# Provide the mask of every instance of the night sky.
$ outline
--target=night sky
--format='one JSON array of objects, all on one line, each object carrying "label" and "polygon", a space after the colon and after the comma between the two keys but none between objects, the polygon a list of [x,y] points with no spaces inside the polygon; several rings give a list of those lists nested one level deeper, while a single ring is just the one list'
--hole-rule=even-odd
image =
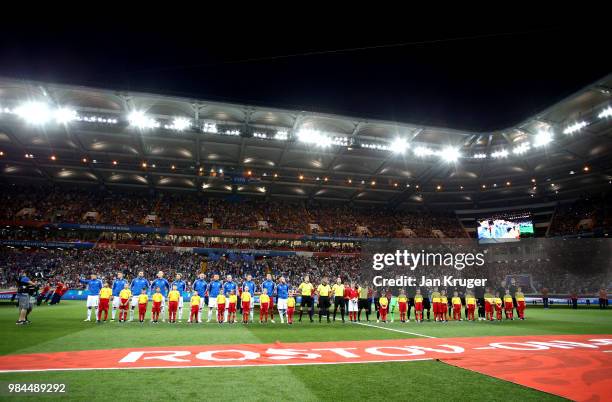
[{"label": "night sky", "polygon": [[140,28],[109,28],[91,30],[96,24],[74,27],[3,32],[0,41],[0,76],[164,94],[275,107],[341,114],[482,131],[503,128],[517,123],[611,72],[612,68],[605,25],[570,26],[538,23],[531,26],[512,24],[491,24],[474,28],[439,26],[409,30],[404,27],[382,35],[366,28],[340,29],[334,35],[318,29],[316,23],[308,30],[261,22],[267,29],[239,25],[213,26],[157,32]]}]

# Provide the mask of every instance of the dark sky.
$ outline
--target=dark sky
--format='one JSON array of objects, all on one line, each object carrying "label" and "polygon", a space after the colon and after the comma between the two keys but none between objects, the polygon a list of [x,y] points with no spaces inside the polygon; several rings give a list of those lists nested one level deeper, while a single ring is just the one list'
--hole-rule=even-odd
[{"label": "dark sky", "polygon": [[157,32],[145,29],[109,28],[94,30],[95,24],[76,27],[2,32],[0,39],[0,76],[179,95],[218,100],[410,122],[484,131],[513,125],[612,71],[612,65],[607,54],[609,34],[604,31],[605,25],[532,24],[520,25],[514,23],[456,26],[436,25],[410,30],[404,27],[384,32],[359,25],[332,33],[320,31],[314,22],[307,29],[261,22],[261,26],[232,24]]}]

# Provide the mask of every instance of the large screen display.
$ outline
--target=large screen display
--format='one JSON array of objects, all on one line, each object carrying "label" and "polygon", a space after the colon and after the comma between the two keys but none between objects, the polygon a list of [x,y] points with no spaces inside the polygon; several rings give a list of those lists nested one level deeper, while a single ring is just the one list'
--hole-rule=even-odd
[{"label": "large screen display", "polygon": [[478,238],[481,243],[490,243],[501,242],[518,241],[522,238],[534,236],[534,228],[532,219],[530,214],[507,214],[484,218],[477,220],[478,228]]}]

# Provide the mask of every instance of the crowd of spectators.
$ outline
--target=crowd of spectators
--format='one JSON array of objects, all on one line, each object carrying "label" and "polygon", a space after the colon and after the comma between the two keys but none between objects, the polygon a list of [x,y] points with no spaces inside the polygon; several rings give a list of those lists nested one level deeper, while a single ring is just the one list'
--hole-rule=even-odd
[{"label": "crowd of spectators", "polygon": [[612,209],[610,196],[603,195],[594,197],[589,195],[585,195],[571,204],[559,206],[556,210],[552,220],[549,232],[549,236],[572,235],[577,235],[585,233],[592,233],[600,229],[610,229],[612,226]]},{"label": "crowd of spectators", "polygon": [[312,281],[318,283],[324,275],[333,278],[340,276],[347,281],[358,280],[361,259],[357,257],[345,257],[325,258],[300,256],[235,259],[225,257],[209,262],[205,256],[189,253],[153,251],[140,252],[131,250],[103,249],[80,250],[38,249],[21,249],[1,248],[0,253],[0,288],[9,288],[13,286],[19,271],[25,270],[44,282],[56,283],[61,281],[67,288],[80,289],[84,286],[79,282],[80,278],[94,274],[105,280],[112,280],[117,272],[123,272],[128,279],[135,277],[139,271],[144,271],[146,279],[152,280],[158,271],[164,271],[167,279],[172,280],[176,273],[181,273],[190,284],[201,271],[211,275],[216,273],[222,276],[231,275],[239,279],[250,273],[258,281],[262,281],[268,272],[276,277],[283,275],[293,284],[301,281],[304,275],[310,275]]},{"label": "crowd of spectators", "polygon": [[[0,202],[3,206],[0,216],[0,220],[7,221],[29,220],[68,223],[99,223],[104,224],[172,226],[181,228],[251,230],[269,231],[279,233],[320,234],[343,236],[398,237],[437,237],[436,230],[446,237],[466,237],[466,233],[454,214],[436,213],[423,208],[417,211],[394,210],[383,206],[363,207],[346,203],[325,203],[314,201],[295,201],[248,198],[230,199],[209,197],[204,194],[180,193],[116,192],[108,190],[98,190],[44,186],[35,187],[31,186],[5,185],[0,195]],[[406,228],[410,230],[410,234],[405,233]],[[149,216],[156,216],[150,221]]]}]

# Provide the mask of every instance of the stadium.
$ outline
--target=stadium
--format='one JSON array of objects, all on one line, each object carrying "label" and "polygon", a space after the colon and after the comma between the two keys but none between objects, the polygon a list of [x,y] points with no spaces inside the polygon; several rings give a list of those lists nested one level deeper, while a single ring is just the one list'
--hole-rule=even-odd
[{"label": "stadium", "polygon": [[215,390],[228,390],[239,400],[384,400],[612,400],[612,327],[608,290],[612,285],[611,203],[612,175],[612,75],[606,76],[526,119],[496,130],[478,131],[184,97],[133,91],[0,77],[0,319],[2,323],[0,369],[3,398],[95,400],[148,398],[213,399]]}]

